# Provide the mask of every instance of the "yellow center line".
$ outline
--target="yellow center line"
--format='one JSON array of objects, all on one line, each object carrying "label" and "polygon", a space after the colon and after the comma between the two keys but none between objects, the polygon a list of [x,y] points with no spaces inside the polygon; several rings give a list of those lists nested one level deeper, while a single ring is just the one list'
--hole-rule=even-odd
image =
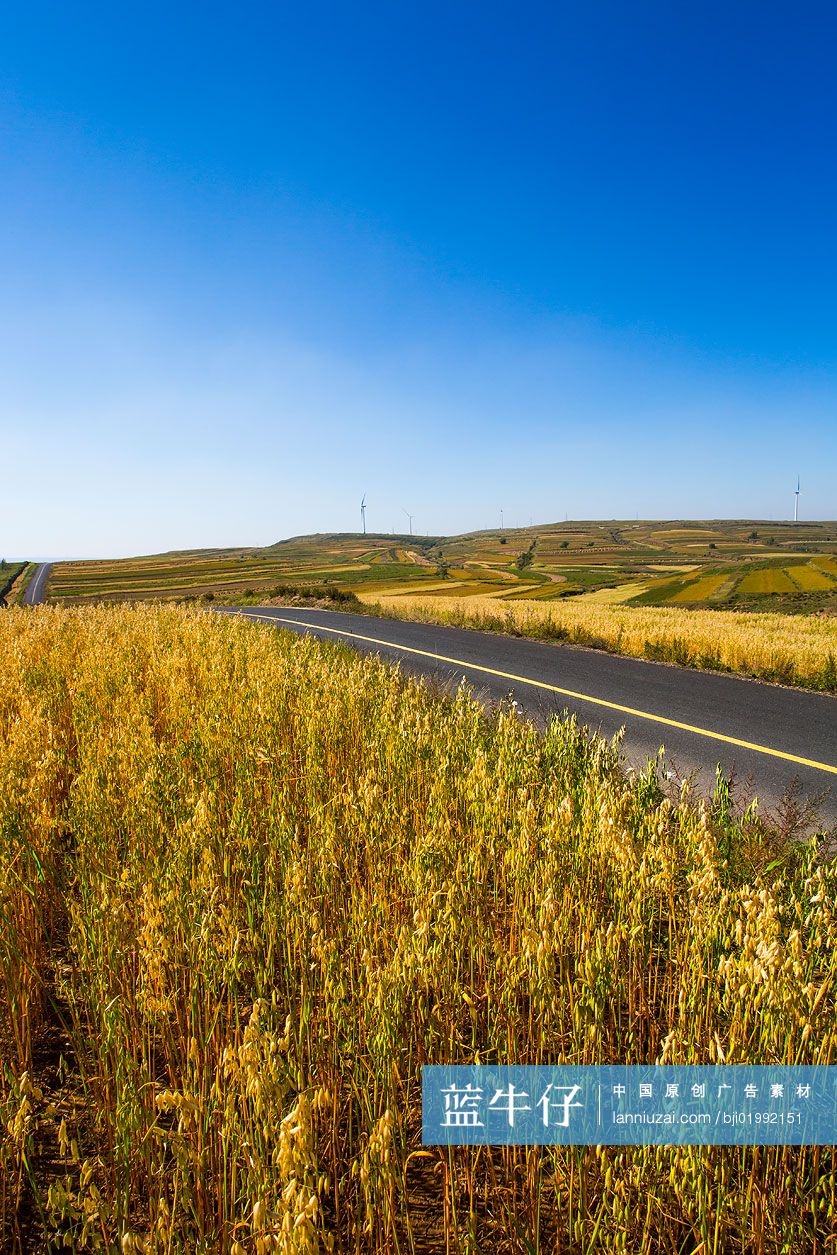
[{"label": "yellow center line", "polygon": [[273,623],[283,623],[312,630],[323,631],[446,663],[541,689],[711,739],[837,775],[837,766],[821,762],[689,724],[676,720],[568,689],[542,681],[436,653],[364,635],[345,629],[332,628],[321,624],[247,612],[246,617]]}]

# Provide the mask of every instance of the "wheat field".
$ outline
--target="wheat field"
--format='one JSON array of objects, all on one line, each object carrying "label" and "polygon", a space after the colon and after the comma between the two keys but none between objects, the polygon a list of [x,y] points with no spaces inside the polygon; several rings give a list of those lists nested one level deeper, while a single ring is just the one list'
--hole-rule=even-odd
[{"label": "wheat field", "polygon": [[422,1148],[420,1140],[420,1068],[425,1062],[837,1062],[835,870],[811,846],[787,848],[749,816],[734,818],[721,785],[713,806],[661,795],[653,773],[626,778],[615,746],[589,740],[575,724],[556,721],[541,735],[508,707],[488,716],[463,689],[451,700],[374,659],[209,613],[160,607],[12,610],[0,616],[0,1241],[9,1250],[160,1252],[462,1252],[833,1252],[837,1180],[834,1148]]}]

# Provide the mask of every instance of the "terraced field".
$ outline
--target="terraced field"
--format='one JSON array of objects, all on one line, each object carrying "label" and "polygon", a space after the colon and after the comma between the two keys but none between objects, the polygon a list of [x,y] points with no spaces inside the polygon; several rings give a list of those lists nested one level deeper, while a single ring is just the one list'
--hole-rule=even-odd
[{"label": "terraced field", "polygon": [[278,588],[319,586],[324,590],[413,593],[455,600],[474,596],[550,603],[570,596],[597,604],[701,606],[794,611],[837,610],[837,523],[674,522],[566,522],[526,528],[475,532],[452,537],[393,535],[325,534],[295,537],[265,548],[183,552],[118,561],[56,563],[47,588],[50,601],[85,604],[103,601],[184,600],[210,598],[229,603],[270,602]]},{"label": "terraced field", "polygon": [[[794,562],[785,566],[776,564],[757,566],[749,562],[735,566],[726,564],[722,570],[689,578],[668,579],[664,577],[637,590],[637,605],[730,605],[758,609],[758,598],[770,598],[770,605],[765,604],[764,609],[805,609],[805,594],[816,594],[827,603],[837,599],[837,566],[832,570],[813,559],[806,563]],[[623,597],[619,600],[631,601],[631,597]],[[814,603],[810,609],[822,608]],[[778,604],[784,597],[786,605]]]},{"label": "terraced field", "polygon": [[[434,566],[427,567],[412,561],[400,563],[392,546],[313,547],[303,544],[286,556],[279,545],[273,550],[246,550],[175,554],[129,560],[57,563],[53,569],[48,590],[50,599],[70,603],[109,601],[168,600],[196,599],[210,593],[221,598],[268,594],[275,585],[297,582],[306,584],[356,581],[383,582],[387,587],[406,575],[419,582],[436,573]],[[335,555],[345,560],[335,562]]]}]

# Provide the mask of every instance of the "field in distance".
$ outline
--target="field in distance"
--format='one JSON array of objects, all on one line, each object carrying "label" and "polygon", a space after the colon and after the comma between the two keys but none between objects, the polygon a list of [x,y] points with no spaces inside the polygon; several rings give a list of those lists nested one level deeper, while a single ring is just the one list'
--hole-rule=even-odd
[{"label": "field in distance", "polygon": [[67,602],[210,599],[247,604],[314,588],[334,593],[375,593],[516,600],[551,601],[571,597],[594,603],[807,612],[837,609],[837,522],[782,523],[749,521],[558,522],[521,529],[487,530],[452,537],[369,534],[324,534],[296,537],[267,547],[191,551],[120,560],[55,563],[47,589],[48,600]]}]

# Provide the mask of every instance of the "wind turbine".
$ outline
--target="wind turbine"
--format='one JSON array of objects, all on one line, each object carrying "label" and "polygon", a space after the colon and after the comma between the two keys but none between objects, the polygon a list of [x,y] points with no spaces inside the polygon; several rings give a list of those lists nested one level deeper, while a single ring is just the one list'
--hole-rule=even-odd
[{"label": "wind turbine", "polygon": [[798,522],[798,509],[800,490],[800,480],[798,475],[797,488],[794,494],[795,499],[794,512],[794,522]]},{"label": "wind turbine", "polygon": [[365,501],[365,493],[361,502],[360,509],[362,518],[363,528],[363,534],[366,535]]},{"label": "wind turbine", "polygon": [[414,516],[402,507],[402,512],[408,517],[409,523],[409,532],[412,537],[413,532],[412,525]]}]

